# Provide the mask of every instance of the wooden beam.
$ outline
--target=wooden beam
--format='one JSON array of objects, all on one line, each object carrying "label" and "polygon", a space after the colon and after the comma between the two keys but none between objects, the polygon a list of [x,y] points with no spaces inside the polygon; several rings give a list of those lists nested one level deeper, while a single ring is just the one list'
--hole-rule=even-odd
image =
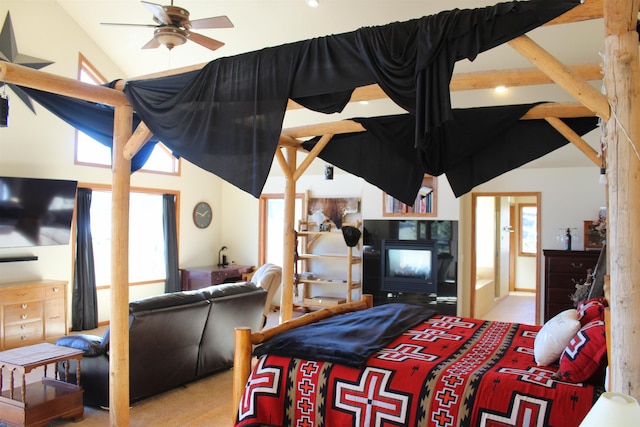
[{"label": "wooden beam", "polygon": [[21,65],[0,61],[0,81],[39,90],[58,94],[96,103],[100,103],[112,106],[126,106],[130,105],[124,94],[120,91],[102,86],[99,86],[81,82],[77,80],[59,76],[39,70],[35,70]]},{"label": "wooden beam", "polygon": [[585,2],[560,16],[548,22],[545,26],[550,25],[555,25],[595,19],[603,17],[603,0],[585,0]]},{"label": "wooden beam", "polygon": [[595,114],[607,121],[610,113],[608,101],[605,96],[585,81],[577,77],[570,68],[563,64],[542,48],[527,36],[523,35],[507,43],[551,78],[579,101],[596,113]]},{"label": "wooden beam", "polygon": [[[287,128],[282,131],[282,135],[287,138],[287,144],[291,145],[295,138],[305,138],[328,134],[337,134],[358,132],[362,132],[366,130],[361,124],[351,120],[343,120],[336,122],[330,122]],[[580,104],[574,103],[544,103],[533,107],[521,118],[526,120],[533,119],[546,119],[550,117],[570,118],[583,117],[591,117],[595,114],[589,109]],[[298,141],[299,146],[302,141]]]},{"label": "wooden beam", "polygon": [[[549,76],[538,69],[530,67],[531,68],[496,70],[453,74],[450,84],[450,91],[455,92],[460,91],[484,89],[491,89],[501,85],[513,87],[547,84],[555,83]],[[356,102],[388,98],[387,94],[376,84],[355,88],[349,102]],[[602,80],[602,70],[599,64],[591,63],[568,67],[577,78],[589,81]],[[287,109],[292,110],[304,108],[293,100],[288,100]]]},{"label": "wooden beam", "polygon": [[559,132],[564,136],[572,143],[599,167],[602,165],[603,161],[597,152],[579,135],[564,122],[560,119],[555,117],[547,117],[546,120],[550,124]]},{"label": "wooden beam", "polygon": [[123,154],[126,160],[131,160],[134,156],[142,147],[153,135],[153,134],[149,129],[144,122],[140,122],[133,134],[129,139],[126,144],[123,150]]}]

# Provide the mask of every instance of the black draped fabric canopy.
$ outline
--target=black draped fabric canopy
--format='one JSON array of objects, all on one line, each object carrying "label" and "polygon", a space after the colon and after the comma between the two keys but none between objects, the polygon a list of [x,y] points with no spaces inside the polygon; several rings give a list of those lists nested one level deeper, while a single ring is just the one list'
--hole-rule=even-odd
[{"label": "black draped fabric canopy", "polygon": [[[401,137],[401,143],[383,148],[395,152],[395,156],[427,171],[442,171],[443,152],[458,150],[457,145],[471,142],[448,130],[456,117],[451,109],[449,87],[455,62],[465,58],[472,60],[480,53],[530,31],[580,4],[580,0],[531,0],[506,2],[483,8],[447,11],[404,22],[397,22],[382,26],[362,28],[353,32],[306,40],[212,61],[202,69],[169,77],[127,82],[124,92],[135,110],[134,123],[141,119],[155,135],[151,144],[160,140],[177,155],[214,174],[256,197],[260,195],[266,181],[278,143],[288,99],[293,99],[309,109],[327,113],[340,112],[348,102],[353,89],[377,82],[390,98],[410,114],[413,134]],[[82,131],[97,133],[104,140],[112,137],[113,111],[94,111],[105,107],[87,102],[91,114],[86,118],[75,108],[72,122],[62,108],[54,106],[60,98],[43,99],[44,94],[40,94],[38,101]],[[402,200],[414,199],[407,194],[407,187],[413,191],[419,171],[410,176],[388,174],[362,174],[366,180]],[[463,163],[459,163],[456,170],[446,169],[449,180],[454,173],[461,175],[455,182],[469,181],[462,188],[473,186],[480,169],[493,168],[493,164],[479,165],[487,156],[476,159],[473,155]],[[343,157],[352,158],[365,154],[360,147],[351,152],[344,152]],[[406,144],[409,139],[418,151],[411,152]],[[501,168],[519,167],[518,162]],[[405,158],[418,153],[419,159]]]},{"label": "black draped fabric canopy", "polygon": [[[458,141],[430,141],[441,137],[440,126],[452,119],[449,86],[455,62],[463,58],[474,59],[476,55],[529,31],[578,5],[581,0],[532,0],[525,2],[507,2],[484,8],[448,11],[410,21],[393,23],[383,26],[362,28],[353,32],[312,39],[212,61],[200,71],[172,77],[129,82],[123,90],[137,112],[153,133],[177,154],[257,197],[262,193],[278,143],[288,98],[316,111],[330,113],[342,110],[356,87],[377,82],[389,97],[415,117],[415,143],[429,156],[426,146],[454,144]],[[376,185],[393,195],[394,176],[389,184],[378,179]]]},{"label": "black draped fabric canopy", "polygon": [[[420,188],[424,173],[436,176],[445,174],[456,197],[470,191],[473,187],[527,163],[569,143],[570,142],[544,120],[521,120],[522,116],[537,104],[461,109],[452,109],[452,118],[439,128],[440,138],[431,138],[423,147],[415,147],[414,140],[415,117],[409,114],[370,118],[355,118],[351,120],[361,123],[367,131],[335,135],[320,153],[319,157],[381,188],[402,202],[412,205]],[[579,135],[584,135],[598,126],[598,119],[594,117],[564,119],[565,123]],[[303,143],[303,148],[310,151],[319,140],[319,136]]]}]

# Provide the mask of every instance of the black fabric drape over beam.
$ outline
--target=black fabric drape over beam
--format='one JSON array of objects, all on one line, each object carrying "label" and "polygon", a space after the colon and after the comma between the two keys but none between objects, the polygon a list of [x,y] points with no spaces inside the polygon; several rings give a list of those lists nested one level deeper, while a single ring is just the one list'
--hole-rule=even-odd
[{"label": "black fabric drape over beam", "polygon": [[177,154],[257,197],[262,193],[277,147],[288,97],[313,110],[329,113],[342,110],[354,88],[377,82],[391,99],[416,117],[415,143],[422,148],[440,136],[439,127],[452,118],[449,91],[450,80],[455,62],[464,58],[474,59],[476,55],[529,31],[578,5],[581,0],[531,0],[526,2],[508,2],[485,8],[449,11],[409,21],[362,29],[349,33],[307,40],[213,61],[200,71],[158,79],[128,82],[124,91],[137,113],[153,133]]},{"label": "black fabric drape over beam", "polygon": [[[415,117],[409,114],[370,118],[356,118],[351,120],[361,123],[367,131],[354,133],[335,135],[319,154],[320,158],[370,182],[402,202],[412,205],[421,184],[424,173],[437,176],[445,173],[456,197],[489,180],[547,154],[569,143],[567,139],[544,120],[520,120],[522,116],[537,104],[490,107],[452,110],[453,119],[443,124],[440,138],[430,140],[424,148],[414,146]],[[583,135],[596,128],[599,122],[596,117],[563,119],[576,133]],[[320,138],[318,137],[303,143],[303,148],[310,151]]]}]

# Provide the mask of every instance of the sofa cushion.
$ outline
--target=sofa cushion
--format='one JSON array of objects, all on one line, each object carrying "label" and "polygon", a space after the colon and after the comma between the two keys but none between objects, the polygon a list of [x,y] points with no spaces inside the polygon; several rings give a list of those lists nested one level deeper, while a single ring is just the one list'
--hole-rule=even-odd
[{"label": "sofa cushion", "polygon": [[83,357],[94,357],[103,354],[102,338],[98,336],[87,334],[74,334],[62,337],[55,342],[54,344],[84,351]]},{"label": "sofa cushion", "polygon": [[199,290],[206,299],[209,300],[232,296],[254,291],[259,288],[254,283],[250,282],[238,282],[234,283],[229,283],[217,285],[213,285]]},{"label": "sofa cushion", "polygon": [[248,282],[214,286],[221,289],[212,292],[211,306],[208,319],[202,335],[197,374],[200,377],[220,370],[229,368],[233,366],[235,327],[250,327],[253,331],[259,330],[262,323],[263,313],[267,295],[265,290]]},{"label": "sofa cushion", "polygon": [[195,302],[206,300],[206,299],[202,292],[196,291],[187,291],[183,292],[168,293],[144,298],[129,303],[129,314],[139,313],[145,311],[171,307],[194,303]]}]

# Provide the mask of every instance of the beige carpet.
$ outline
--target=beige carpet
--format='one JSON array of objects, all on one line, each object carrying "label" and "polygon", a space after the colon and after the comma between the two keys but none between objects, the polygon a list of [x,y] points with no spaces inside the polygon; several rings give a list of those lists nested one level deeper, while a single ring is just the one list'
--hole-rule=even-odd
[{"label": "beige carpet", "polygon": [[[156,396],[134,403],[130,409],[130,427],[163,426],[198,427],[233,427],[233,414],[231,408],[232,371],[229,370],[177,388]],[[50,423],[47,427],[100,427],[109,426],[109,413],[105,410],[85,407],[84,420],[77,422],[70,420],[57,420]]]}]

